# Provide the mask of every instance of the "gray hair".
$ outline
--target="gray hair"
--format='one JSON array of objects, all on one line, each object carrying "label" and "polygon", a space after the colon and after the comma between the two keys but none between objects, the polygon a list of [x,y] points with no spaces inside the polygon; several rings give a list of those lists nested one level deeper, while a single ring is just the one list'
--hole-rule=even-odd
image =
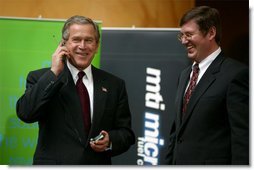
[{"label": "gray hair", "polygon": [[69,36],[69,30],[70,26],[74,24],[78,24],[82,25],[89,24],[93,26],[95,34],[96,42],[97,43],[99,42],[100,36],[99,28],[97,24],[91,19],[87,17],[75,15],[75,16],[70,17],[65,23],[62,29],[62,37],[64,40],[68,40]]}]

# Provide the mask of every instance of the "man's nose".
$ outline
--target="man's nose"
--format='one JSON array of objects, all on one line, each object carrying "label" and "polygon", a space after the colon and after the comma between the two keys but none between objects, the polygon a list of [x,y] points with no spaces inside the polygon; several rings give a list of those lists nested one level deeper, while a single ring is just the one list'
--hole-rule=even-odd
[{"label": "man's nose", "polygon": [[83,41],[80,41],[79,48],[81,49],[85,49],[87,45],[87,44],[85,40],[81,40]]},{"label": "man's nose", "polygon": [[187,37],[186,36],[182,36],[181,39],[181,43],[183,44],[187,44],[189,41]]}]

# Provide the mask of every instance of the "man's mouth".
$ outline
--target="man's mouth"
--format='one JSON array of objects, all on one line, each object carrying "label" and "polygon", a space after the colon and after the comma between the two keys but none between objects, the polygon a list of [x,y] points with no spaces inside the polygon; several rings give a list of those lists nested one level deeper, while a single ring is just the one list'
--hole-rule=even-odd
[{"label": "man's mouth", "polygon": [[77,55],[85,57],[88,56],[88,53],[86,53],[76,52]]},{"label": "man's mouth", "polygon": [[194,49],[194,46],[192,45],[188,45],[186,48],[188,53],[192,53]]},{"label": "man's mouth", "polygon": [[186,47],[188,48],[187,49],[188,51],[192,49],[193,48],[195,47],[191,45],[190,45]]}]

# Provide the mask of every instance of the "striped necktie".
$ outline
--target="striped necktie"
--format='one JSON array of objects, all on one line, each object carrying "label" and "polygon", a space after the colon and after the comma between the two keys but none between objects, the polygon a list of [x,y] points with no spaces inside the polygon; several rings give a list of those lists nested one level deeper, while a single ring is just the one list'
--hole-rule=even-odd
[{"label": "striped necktie", "polygon": [[191,95],[194,90],[196,86],[197,80],[198,80],[199,70],[200,70],[198,64],[195,64],[193,67],[192,73],[192,77],[191,77],[189,85],[187,89],[183,100],[182,115],[182,119],[187,115],[185,115],[187,107],[187,106],[191,97]]}]

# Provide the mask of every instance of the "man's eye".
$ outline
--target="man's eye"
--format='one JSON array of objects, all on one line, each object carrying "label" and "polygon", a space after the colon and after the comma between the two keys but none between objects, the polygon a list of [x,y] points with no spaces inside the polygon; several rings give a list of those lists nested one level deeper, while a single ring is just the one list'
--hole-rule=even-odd
[{"label": "man's eye", "polygon": [[80,42],[80,40],[78,39],[73,39],[73,42]]},{"label": "man's eye", "polygon": [[94,40],[92,39],[86,39],[85,42],[89,44],[93,43]]}]

